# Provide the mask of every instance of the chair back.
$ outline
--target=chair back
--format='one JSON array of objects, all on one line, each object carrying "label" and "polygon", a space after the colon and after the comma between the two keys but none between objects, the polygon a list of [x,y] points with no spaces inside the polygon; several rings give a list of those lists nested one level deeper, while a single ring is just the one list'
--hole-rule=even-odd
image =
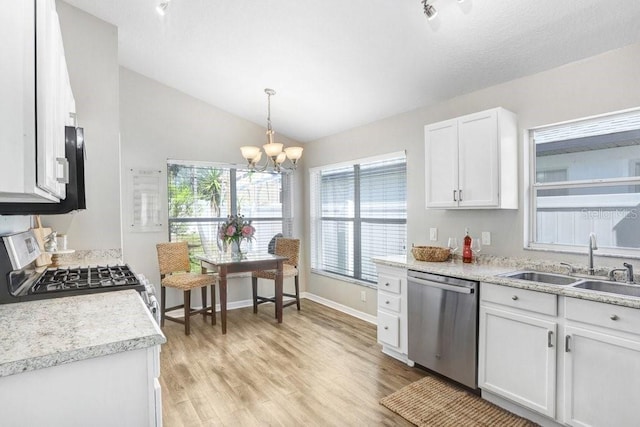
[{"label": "chair back", "polygon": [[160,243],[156,245],[160,272],[161,276],[171,273],[180,271],[183,272],[190,272],[190,263],[188,251],[188,246],[187,242],[171,242],[169,243]]},{"label": "chair back", "polygon": [[283,263],[297,267],[298,265],[299,254],[300,240],[296,239],[280,237],[281,238],[277,238],[275,246],[275,254],[281,256],[289,258]]}]

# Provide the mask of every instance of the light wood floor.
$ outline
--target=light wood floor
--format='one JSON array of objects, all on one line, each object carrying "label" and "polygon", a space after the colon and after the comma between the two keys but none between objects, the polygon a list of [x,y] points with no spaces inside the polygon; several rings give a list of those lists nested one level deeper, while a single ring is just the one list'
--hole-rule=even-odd
[{"label": "light wood floor", "polygon": [[283,324],[277,325],[272,304],[259,306],[259,314],[254,315],[251,308],[228,311],[227,336],[222,336],[219,323],[215,326],[203,322],[201,316],[193,318],[190,337],[185,336],[183,325],[167,321],[163,330],[168,340],[161,351],[161,379],[163,406],[163,419],[165,427],[222,425],[237,426],[267,425],[298,426],[302,425],[343,426],[390,425],[407,426],[412,424],[378,404],[379,399],[423,377],[423,372],[382,354],[376,339],[376,326],[308,300],[302,300],[302,309],[299,313],[294,306],[285,308]]}]

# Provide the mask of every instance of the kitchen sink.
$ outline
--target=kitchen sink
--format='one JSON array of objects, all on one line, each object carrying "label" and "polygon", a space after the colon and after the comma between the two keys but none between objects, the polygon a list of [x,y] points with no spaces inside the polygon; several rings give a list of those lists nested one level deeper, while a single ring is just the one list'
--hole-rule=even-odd
[{"label": "kitchen sink", "polygon": [[579,281],[580,279],[574,277],[551,273],[531,271],[518,271],[502,274],[500,276],[515,279],[554,285],[565,286],[573,284]]},{"label": "kitchen sink", "polygon": [[591,280],[584,280],[572,286],[575,288],[595,291],[629,296],[640,297],[640,285],[632,285],[614,282]]}]

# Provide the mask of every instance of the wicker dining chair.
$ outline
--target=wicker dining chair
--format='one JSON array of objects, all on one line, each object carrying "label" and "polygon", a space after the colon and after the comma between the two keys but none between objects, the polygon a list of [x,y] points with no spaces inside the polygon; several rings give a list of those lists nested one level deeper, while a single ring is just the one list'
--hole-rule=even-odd
[{"label": "wicker dining chair", "polygon": [[[283,308],[295,304],[300,311],[300,300],[298,267],[300,240],[290,238],[278,237],[275,241],[275,248],[274,253],[280,256],[287,257],[283,264],[283,278],[294,277],[295,294],[283,293],[283,296],[295,299],[283,303]],[[275,296],[271,297],[265,297],[257,295],[257,288],[258,278],[276,281],[276,270],[261,270],[252,272],[253,309],[253,313],[257,313],[258,304],[269,302],[275,303]]]},{"label": "wicker dining chair", "polygon": [[[187,242],[157,243],[157,253],[161,278],[161,326],[164,326],[164,319],[185,324],[185,334],[190,335],[190,317],[196,314],[202,314],[205,321],[207,315],[211,315],[211,324],[216,325],[215,304],[215,286],[217,279],[217,275],[209,274],[191,273]],[[184,303],[173,307],[166,308],[166,287],[178,289],[183,291]],[[191,289],[201,288],[202,304],[202,309],[190,309]],[[165,312],[184,308],[184,319],[167,315]],[[207,306],[207,286],[211,287],[211,305]]]}]

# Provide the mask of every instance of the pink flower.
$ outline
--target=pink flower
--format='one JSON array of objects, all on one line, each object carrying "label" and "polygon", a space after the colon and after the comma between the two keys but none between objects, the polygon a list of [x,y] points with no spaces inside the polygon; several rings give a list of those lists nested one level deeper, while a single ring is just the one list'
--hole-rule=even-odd
[{"label": "pink flower", "polygon": [[242,227],[241,233],[243,237],[250,237],[254,234],[255,230],[253,226],[249,225],[246,225]]},{"label": "pink flower", "polygon": [[229,225],[226,230],[226,235],[231,237],[232,236],[236,233],[236,227],[232,225]]}]

